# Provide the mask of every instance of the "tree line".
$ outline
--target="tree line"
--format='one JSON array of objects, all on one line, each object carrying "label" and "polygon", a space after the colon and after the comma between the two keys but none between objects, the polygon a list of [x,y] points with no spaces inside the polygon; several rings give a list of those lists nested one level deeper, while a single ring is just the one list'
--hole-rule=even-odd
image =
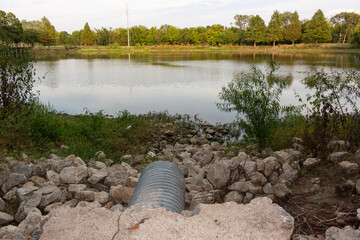
[{"label": "tree line", "polygon": [[[148,28],[144,26],[134,26],[130,28],[131,46],[176,45],[199,45],[212,46],[235,45],[256,45],[260,44],[265,45],[271,44],[274,46],[279,43],[287,44],[302,43],[352,43],[356,45],[360,45],[360,15],[354,12],[342,12],[330,18],[330,20],[326,19],[322,11],[319,9],[310,20],[300,20],[297,11],[293,12],[284,12],[274,11],[270,21],[267,26],[259,15],[236,15],[234,18],[235,21],[231,27],[225,27],[221,25],[204,26],[185,28],[180,28],[170,25],[164,24],[160,28],[154,27]],[[127,29],[121,28],[112,29],[112,28],[91,29],[87,22],[83,29],[72,32],[71,34],[65,31],[58,32],[48,19],[44,16],[41,20],[27,21],[25,20],[19,21],[13,13],[7,13],[0,10],[0,42],[13,43],[19,43],[21,42],[31,44],[39,43],[47,46],[56,45],[66,45],[71,46],[84,45],[88,46],[95,45],[100,45],[127,46]]]}]

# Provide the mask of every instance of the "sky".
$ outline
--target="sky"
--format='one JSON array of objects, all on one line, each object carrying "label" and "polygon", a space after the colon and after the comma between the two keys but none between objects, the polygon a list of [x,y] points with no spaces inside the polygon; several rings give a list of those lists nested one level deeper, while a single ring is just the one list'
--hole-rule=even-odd
[{"label": "sky", "polygon": [[[254,15],[258,14],[263,18],[266,24],[268,23],[274,10],[282,12],[287,11],[298,11],[300,19],[310,19],[317,10],[321,9],[327,18],[329,18],[337,13],[344,11],[354,11],[360,14],[360,0],[271,0],[273,1],[265,0],[128,0],[129,16],[129,26],[142,25],[148,27],[154,26],[159,27],[164,24],[167,24],[183,28],[188,27],[204,26],[216,24],[220,24],[224,26],[230,26],[234,21],[234,16],[237,14]],[[66,31],[70,33],[73,31],[82,29],[87,21],[91,28],[99,29],[102,27],[111,28],[126,27],[126,0],[0,0],[0,10],[13,13],[21,20],[39,20],[45,15],[55,27],[57,31]]]}]

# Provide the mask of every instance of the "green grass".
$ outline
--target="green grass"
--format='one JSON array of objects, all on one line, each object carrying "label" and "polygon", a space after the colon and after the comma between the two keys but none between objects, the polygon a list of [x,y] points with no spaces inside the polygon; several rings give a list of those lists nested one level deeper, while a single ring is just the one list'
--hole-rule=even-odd
[{"label": "green grass", "polygon": [[[109,159],[117,161],[125,154],[144,154],[148,152],[154,144],[160,142],[162,137],[165,123],[173,123],[174,119],[170,117],[165,118],[160,115],[152,116],[146,115],[138,116],[132,115],[125,111],[120,113],[115,117],[105,117],[102,112],[94,113],[87,112],[82,115],[73,115],[59,114],[48,106],[35,104],[19,112],[10,115],[0,121],[0,160],[5,156],[10,156],[19,157],[23,152],[34,158],[46,157],[53,152],[58,155],[63,156],[74,154],[84,159],[91,159],[97,151],[103,151]],[[176,132],[186,132],[188,128],[181,124],[167,124],[166,129],[170,129]],[[70,147],[67,149],[60,149],[61,144]]]}]

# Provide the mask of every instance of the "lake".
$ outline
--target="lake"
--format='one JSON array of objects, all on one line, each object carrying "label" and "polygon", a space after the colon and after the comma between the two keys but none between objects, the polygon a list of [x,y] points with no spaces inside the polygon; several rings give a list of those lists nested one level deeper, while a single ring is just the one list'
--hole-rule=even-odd
[{"label": "lake", "polygon": [[74,114],[84,113],[85,108],[93,112],[102,110],[107,114],[115,115],[120,111],[127,110],[134,114],[166,111],[170,114],[184,114],[195,115],[211,123],[226,123],[234,120],[237,113],[227,113],[219,111],[215,104],[220,101],[218,97],[221,88],[226,86],[239,72],[248,70],[252,64],[266,70],[267,63],[271,58],[280,65],[280,73],[293,75],[293,83],[282,93],[281,104],[297,104],[298,102],[294,95],[294,91],[304,96],[308,91],[301,82],[305,75],[305,71],[313,67],[320,67],[326,70],[358,67],[360,54],[342,53],[283,53],[279,54],[253,53],[213,52],[151,52],[149,53],[123,54],[75,54],[39,55],[35,65],[37,76],[43,78],[35,84],[34,88],[40,91],[40,100],[44,103],[50,103],[59,111]]}]

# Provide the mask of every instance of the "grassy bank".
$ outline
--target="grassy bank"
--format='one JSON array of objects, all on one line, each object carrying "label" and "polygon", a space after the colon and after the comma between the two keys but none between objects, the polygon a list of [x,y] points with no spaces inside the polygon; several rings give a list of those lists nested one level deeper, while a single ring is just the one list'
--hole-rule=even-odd
[{"label": "grassy bank", "polygon": [[179,45],[170,45],[148,46],[129,46],[131,47],[114,45],[108,46],[79,46],[75,47],[57,46],[46,47],[42,46],[35,46],[34,51],[50,51],[55,53],[63,51],[77,53],[89,53],[96,52],[103,53],[110,52],[108,53],[118,52],[123,53],[146,52],[156,52],[179,51],[179,52],[194,51],[214,52],[221,51],[244,52],[317,52],[351,52],[360,53],[360,49],[354,49],[350,44],[332,43],[328,43],[324,44],[305,44],[285,45],[279,45],[275,47],[269,46],[259,46],[255,47],[251,46],[240,46],[226,45],[217,47],[205,46]]}]

